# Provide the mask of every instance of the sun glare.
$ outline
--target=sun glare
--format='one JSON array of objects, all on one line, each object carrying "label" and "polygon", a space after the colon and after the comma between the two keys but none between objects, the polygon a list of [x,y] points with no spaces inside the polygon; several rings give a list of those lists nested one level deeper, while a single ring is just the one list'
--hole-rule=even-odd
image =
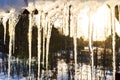
[{"label": "sun glare", "polygon": [[[111,26],[110,19],[110,12],[109,8],[105,5],[104,5],[100,7],[95,11],[95,12],[91,14],[92,18],[91,16],[92,20],[91,18],[92,22],[93,30],[93,39],[94,41],[99,40],[100,41],[105,40],[106,37],[111,34],[111,29],[110,24]],[[89,12],[85,10],[84,10],[82,11],[81,11],[78,17],[78,27],[77,31],[78,29],[77,33],[77,37],[84,37],[86,41],[88,38],[88,34],[89,20],[90,17],[89,16],[87,13]]]},{"label": "sun glare", "polygon": [[105,39],[109,34],[110,36],[111,31],[110,33],[111,29],[110,24],[110,11],[106,5],[104,5],[99,8],[98,9],[96,13],[94,14],[93,19],[93,25],[94,29],[93,34],[93,39],[96,40],[101,40],[99,41],[104,40],[105,40]]}]

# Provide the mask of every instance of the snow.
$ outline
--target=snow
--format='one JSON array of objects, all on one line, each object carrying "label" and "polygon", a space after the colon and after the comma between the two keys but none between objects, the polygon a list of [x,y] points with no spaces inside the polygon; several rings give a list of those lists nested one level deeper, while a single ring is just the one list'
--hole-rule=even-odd
[{"label": "snow", "polygon": [[[12,77],[10,77],[10,80],[25,80],[28,79],[24,77],[18,78],[17,74],[16,76]],[[0,80],[8,80],[8,75],[4,75],[4,73],[1,73],[0,76]]]},{"label": "snow", "polygon": [[[88,80],[90,80],[90,74],[89,70],[87,74],[85,71],[86,71],[86,67],[88,69],[87,66],[83,66],[82,68],[83,68],[82,72],[83,76],[82,74],[82,79],[87,80],[86,79],[88,76]],[[10,77],[10,80],[28,80],[28,77],[20,77],[19,79],[17,75],[13,76],[15,77]],[[4,73],[0,73],[0,80],[8,80],[7,75],[4,75]],[[68,77],[67,74],[65,75],[60,76],[59,74],[58,79],[59,80],[61,80],[62,77],[64,80]],[[109,74],[106,76],[106,80],[114,80],[111,78],[113,78],[111,74]],[[78,74],[77,78],[79,79],[77,80],[80,80],[81,78],[79,74]],[[33,80],[35,79],[33,78],[32,78]],[[89,66],[89,68],[90,68],[90,67]],[[62,71],[62,73],[63,73],[63,72]]]},{"label": "snow", "polygon": [[[76,78],[78,79],[76,80],[90,80],[91,76],[91,66],[89,65],[87,65],[83,63],[82,64],[78,64],[77,74]],[[58,70],[57,68],[58,71],[57,76],[57,80],[63,80],[61,79],[65,80],[68,79],[68,64],[63,60],[59,61],[58,62],[58,67],[57,65]],[[21,73],[19,76],[15,73],[15,75],[14,76],[10,76],[10,80],[28,80],[29,78],[29,76],[25,77],[23,77]],[[105,71],[106,73],[106,80],[113,80],[112,73],[111,71],[107,70]],[[103,80],[103,78],[101,74],[105,73],[104,72],[104,71],[99,69],[94,69],[98,71],[97,72],[96,75],[98,79],[99,77]],[[0,80],[8,80],[8,75],[3,73],[4,72],[0,72]],[[37,78],[34,78],[34,74],[31,74],[31,80],[35,80]],[[13,60],[10,61],[13,61],[12,64],[13,62],[14,64],[14,60],[17,60],[13,58]],[[51,75],[52,74],[49,70],[49,75]],[[71,73],[70,77],[71,75],[71,78],[74,77]],[[2,54],[0,51],[0,56]]]},{"label": "snow", "polygon": [[[91,80],[91,66],[89,65],[87,65],[83,63],[84,64],[79,64],[78,67],[76,74],[75,78],[76,76],[76,80]],[[61,79],[65,80],[68,79],[68,73],[67,75],[68,71],[68,66],[63,60],[59,60],[61,61],[58,61],[57,70],[58,74],[57,75],[57,80],[63,80]],[[104,71],[99,69],[94,69],[97,71],[96,74],[96,78],[99,79],[97,78],[101,79],[100,78],[103,80],[103,76],[101,75],[102,73],[103,75]],[[110,71],[106,71],[106,80],[113,80],[112,73]],[[71,73],[70,77],[71,75],[71,78],[74,77]],[[72,73],[71,69],[70,72]]]},{"label": "snow", "polygon": [[57,67],[58,71],[57,80],[68,80],[68,76],[67,71],[68,73],[68,67],[66,63],[65,64],[64,60],[60,60],[62,61],[58,61],[58,63]]}]

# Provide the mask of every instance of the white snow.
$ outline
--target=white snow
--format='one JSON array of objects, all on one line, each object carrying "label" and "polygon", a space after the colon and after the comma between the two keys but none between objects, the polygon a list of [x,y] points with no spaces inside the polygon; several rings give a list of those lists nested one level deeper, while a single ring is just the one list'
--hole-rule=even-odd
[{"label": "white snow", "polygon": [[[10,80],[26,80],[29,79],[24,77],[18,78],[18,77],[17,75],[13,77],[10,77]],[[8,75],[4,75],[4,73],[0,73],[0,80],[8,80]]]},{"label": "white snow", "polygon": [[57,66],[58,70],[57,73],[58,71],[57,80],[68,80],[68,76],[67,71],[68,73],[68,67],[66,63],[65,64],[64,60],[60,60],[62,61],[58,61],[58,65]]}]

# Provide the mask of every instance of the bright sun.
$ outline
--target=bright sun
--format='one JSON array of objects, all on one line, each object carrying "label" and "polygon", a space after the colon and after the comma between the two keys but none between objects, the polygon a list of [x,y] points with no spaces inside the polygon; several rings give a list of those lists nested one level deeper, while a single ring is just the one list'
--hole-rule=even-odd
[{"label": "bright sun", "polygon": [[[110,36],[111,31],[110,22],[110,12],[109,8],[105,5],[104,5],[100,7],[96,10],[97,11],[92,14],[92,18],[91,21],[92,19],[93,33],[93,40],[97,41],[95,40],[101,40],[99,41],[104,40],[105,40],[105,39],[109,34]],[[87,13],[85,9],[84,11],[80,12],[79,16],[78,17],[79,21],[78,19],[78,37],[82,36],[86,39],[88,39],[88,34],[89,20],[89,15],[87,14],[88,12]]]},{"label": "bright sun", "polygon": [[[86,7],[81,10],[80,11],[77,17],[77,36],[78,38],[82,37],[86,40],[88,40],[88,33],[89,29],[88,31],[89,27],[89,20],[92,20],[93,32],[93,40],[95,41],[97,40],[102,41],[106,39],[111,33],[111,20],[110,16],[111,18],[110,10],[106,4],[103,4],[103,5],[96,9],[96,11],[92,12],[91,17],[93,19],[90,19],[89,8],[90,7]],[[116,31],[118,34],[119,36],[120,34],[120,30],[119,32],[120,28],[120,25],[117,19],[115,19]],[[74,19],[71,19],[71,26],[70,33],[71,31],[70,35],[72,36],[74,33],[73,34],[74,24],[75,26],[74,21]],[[55,21],[55,23],[54,23],[57,29],[58,26],[61,26],[61,22],[58,20],[59,21]],[[68,35],[68,28],[66,28],[65,31],[65,35]]]}]

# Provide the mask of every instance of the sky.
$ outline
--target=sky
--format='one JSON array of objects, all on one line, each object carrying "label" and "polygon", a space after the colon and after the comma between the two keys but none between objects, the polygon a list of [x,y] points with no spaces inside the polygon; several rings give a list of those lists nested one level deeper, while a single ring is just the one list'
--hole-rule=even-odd
[{"label": "sky", "polygon": [[[18,5],[25,5],[24,0],[0,0],[0,7],[3,6],[4,6],[11,5],[9,6]],[[109,0],[97,0],[95,1],[102,2],[107,1]],[[30,1],[40,1],[38,0],[27,0]],[[91,1],[89,0],[80,0],[83,1]],[[50,1],[50,0],[42,0],[45,1]],[[55,1],[56,0],[52,0],[51,1]]]},{"label": "sky", "polygon": [[26,5],[24,1],[25,0],[0,0],[0,9],[8,9],[12,7],[15,8],[21,8],[21,7]]}]

